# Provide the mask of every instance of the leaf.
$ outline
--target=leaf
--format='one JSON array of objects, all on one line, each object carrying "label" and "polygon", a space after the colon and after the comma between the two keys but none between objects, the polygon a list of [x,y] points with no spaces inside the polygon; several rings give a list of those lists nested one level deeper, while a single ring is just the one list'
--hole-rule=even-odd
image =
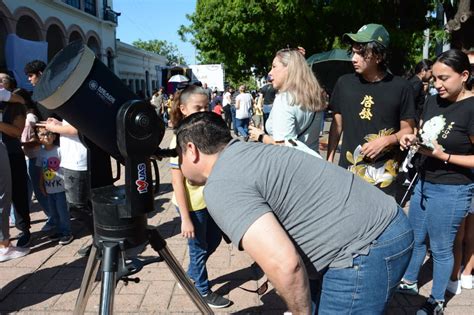
[{"label": "leaf", "polygon": [[347,161],[354,165],[357,163],[354,163],[354,161],[352,153],[349,151],[346,152],[346,157]]}]

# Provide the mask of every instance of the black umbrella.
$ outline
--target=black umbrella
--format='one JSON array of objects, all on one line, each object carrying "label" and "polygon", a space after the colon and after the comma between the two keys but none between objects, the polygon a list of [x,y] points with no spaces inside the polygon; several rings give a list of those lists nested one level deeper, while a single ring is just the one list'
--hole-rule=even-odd
[{"label": "black umbrella", "polygon": [[347,50],[337,49],[312,55],[307,59],[307,63],[311,66],[312,70],[322,87],[323,87],[330,95],[338,78],[343,75],[349,73],[353,73],[354,69],[352,65],[351,58],[348,54]]}]

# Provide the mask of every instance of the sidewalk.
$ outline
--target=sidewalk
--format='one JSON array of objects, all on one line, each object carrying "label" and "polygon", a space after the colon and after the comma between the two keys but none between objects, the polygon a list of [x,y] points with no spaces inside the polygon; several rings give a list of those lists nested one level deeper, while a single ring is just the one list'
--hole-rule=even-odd
[{"label": "sidewalk", "polygon": [[[85,236],[83,228],[76,222],[72,223],[75,239],[71,244],[63,246],[48,242],[45,234],[39,231],[45,222],[46,218],[36,205],[32,214],[32,229],[33,235],[32,252],[25,257],[0,264],[0,314],[71,314],[74,308],[87,259],[77,256],[77,250],[92,241],[90,236]],[[214,290],[235,302],[228,308],[215,311],[220,314],[236,313],[249,314],[281,314],[286,310],[284,304],[271,287],[262,297],[244,290],[255,290],[266,279],[245,253],[239,251],[232,245],[222,243],[208,263],[209,277]],[[167,266],[162,262],[146,266],[141,272],[131,277],[138,277],[142,280],[138,283],[130,282],[126,287],[121,280],[116,289],[114,309],[115,314],[194,314],[199,313],[188,296],[178,286]],[[171,202],[171,178],[166,159],[159,162],[160,176],[160,191],[155,200],[155,211],[150,214],[149,224],[157,227],[178,261],[186,268],[188,262],[186,241],[179,236],[180,224],[177,213]],[[462,294],[449,300],[445,314],[474,314],[474,290],[464,290]],[[413,314],[424,301],[422,296],[412,297],[396,295],[389,308],[388,314]],[[100,283],[96,282],[93,292],[87,304],[86,313],[95,314],[99,311],[100,291]],[[431,287],[431,265],[429,261],[423,268],[421,295],[427,296]],[[141,256],[147,257],[158,256],[149,246]],[[171,138],[171,131],[167,131],[161,146],[166,147]],[[12,236],[18,234],[17,230],[11,229]]]}]

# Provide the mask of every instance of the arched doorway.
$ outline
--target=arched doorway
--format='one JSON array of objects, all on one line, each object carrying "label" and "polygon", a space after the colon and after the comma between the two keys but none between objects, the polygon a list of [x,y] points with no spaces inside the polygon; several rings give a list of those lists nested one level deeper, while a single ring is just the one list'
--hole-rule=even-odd
[{"label": "arched doorway", "polygon": [[99,60],[101,60],[101,54],[100,47],[99,43],[95,37],[89,37],[89,38],[87,42],[87,46],[95,53]]},{"label": "arched doorway", "polygon": [[64,35],[59,26],[58,26],[54,24],[48,28],[46,36],[46,40],[48,43],[48,61],[50,61],[58,51],[60,51],[65,46],[64,39]]},{"label": "arched doorway", "polygon": [[78,31],[74,31],[70,34],[69,39],[69,43],[70,43],[77,40],[83,41],[83,39],[81,35]]},{"label": "arched doorway", "polygon": [[40,41],[41,39],[40,33],[40,28],[36,21],[31,17],[26,15],[22,15],[18,20],[16,28],[16,35],[24,39],[35,41]]}]

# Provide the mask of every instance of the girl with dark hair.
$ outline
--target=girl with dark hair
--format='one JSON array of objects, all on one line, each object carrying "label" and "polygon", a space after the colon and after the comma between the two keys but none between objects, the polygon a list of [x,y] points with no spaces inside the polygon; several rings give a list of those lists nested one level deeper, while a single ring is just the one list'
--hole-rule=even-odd
[{"label": "girl with dark hair", "polygon": [[429,237],[433,260],[433,284],[431,294],[427,301],[417,314],[441,314],[444,308],[445,294],[453,267],[453,245],[457,230],[470,208],[472,195],[474,190],[474,175],[471,171],[474,166],[474,98],[471,89],[473,80],[467,56],[459,50],[452,49],[441,54],[433,66],[434,85],[439,95],[429,97],[426,101],[420,123],[419,137],[413,134],[401,136],[400,146],[405,149],[413,145],[419,145],[418,152],[425,157],[419,170],[420,176],[410,200],[409,219],[415,234],[413,255],[398,291],[409,294],[418,294],[417,279],[426,254],[426,237]]},{"label": "girl with dark hair", "polygon": [[[205,301],[210,307],[217,308],[221,308],[229,306],[231,301],[211,291],[207,272],[206,263],[211,254],[216,250],[219,245],[222,238],[221,231],[208,212],[203,193],[203,186],[197,186],[185,179],[180,167],[178,157],[170,158],[170,163],[172,179],[173,193],[172,201],[180,215],[181,221],[181,236],[188,240],[189,253],[190,259],[187,273],[193,282]],[[170,116],[170,120],[175,129],[179,124],[185,117],[197,112],[202,112],[207,110],[209,101],[207,91],[203,88],[195,85],[191,85],[175,93]],[[176,147],[176,135],[171,139],[170,148]]]}]

